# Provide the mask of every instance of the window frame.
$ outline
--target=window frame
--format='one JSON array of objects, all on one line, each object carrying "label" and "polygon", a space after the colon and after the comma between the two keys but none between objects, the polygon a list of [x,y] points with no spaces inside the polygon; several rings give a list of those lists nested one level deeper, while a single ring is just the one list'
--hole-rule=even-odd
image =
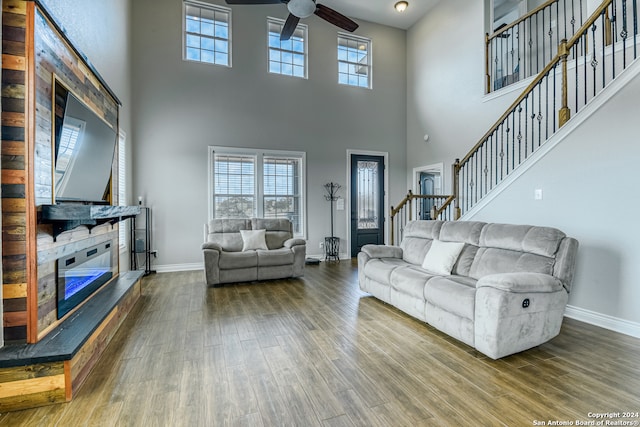
[{"label": "window frame", "polygon": [[[182,15],[182,60],[188,62],[205,64],[210,65],[215,65],[230,68],[232,67],[232,9],[222,6],[195,0],[183,0]],[[208,10],[213,12],[226,13],[228,17],[228,37],[226,41],[228,45],[228,64],[190,59],[187,58],[187,37],[188,33],[186,25],[187,15],[187,6],[190,6]],[[208,37],[214,40],[226,40],[214,37]],[[213,52],[215,56],[215,50]]]},{"label": "window frame", "polygon": [[[355,87],[360,88],[373,89],[373,57],[372,53],[373,47],[373,43],[372,39],[348,33],[338,32],[337,39],[337,58],[337,70],[338,84],[344,86]],[[344,73],[340,73],[340,64],[345,62],[349,66],[358,66],[357,63],[339,60],[340,48],[340,39],[345,39],[357,42],[358,43],[365,43],[367,47],[367,64],[366,64],[368,76],[367,86],[356,85],[348,83],[344,83],[340,82],[340,75]],[[351,73],[347,74],[351,76]]]},{"label": "window frame", "polygon": [[300,162],[299,184],[298,184],[300,192],[299,199],[299,232],[294,231],[294,236],[300,238],[306,239],[307,231],[307,210],[306,163],[306,152],[302,151],[295,151],[268,149],[259,149],[219,146],[209,146],[207,159],[208,165],[208,220],[214,219],[215,187],[215,155],[235,155],[255,158],[254,194],[255,202],[255,209],[254,216],[258,218],[264,218],[264,202],[265,198],[264,183],[264,158],[289,159],[294,159]]},{"label": "window frame", "polygon": [[[308,79],[309,70],[308,63],[309,52],[308,51],[308,40],[309,36],[308,25],[299,22],[296,27],[296,31],[301,30],[304,32],[304,38],[303,42],[304,46],[303,54],[304,58],[304,75],[300,76],[293,74],[285,74],[281,72],[277,72],[271,71],[270,62],[271,64],[271,51],[272,47],[270,44],[270,30],[269,28],[272,23],[280,26],[280,32],[286,21],[279,18],[267,17],[267,70],[269,74],[280,75],[288,77],[293,77],[303,79]],[[300,53],[293,50],[278,48],[279,52],[285,52],[293,54]],[[279,60],[280,65],[284,63]]]}]

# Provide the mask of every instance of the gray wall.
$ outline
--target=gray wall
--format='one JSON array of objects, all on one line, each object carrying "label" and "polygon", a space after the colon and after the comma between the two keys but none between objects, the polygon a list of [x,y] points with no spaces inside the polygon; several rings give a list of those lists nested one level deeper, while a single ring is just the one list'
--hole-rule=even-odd
[{"label": "gray wall", "polygon": [[[179,0],[136,0],[133,4],[133,43],[134,197],[142,196],[154,213],[154,247],[159,251],[155,265],[162,269],[175,269],[202,262],[203,225],[207,220],[207,146],[215,145],[307,151],[308,253],[319,254],[318,242],[330,232],[329,205],[324,199],[322,184],[331,181],[346,185],[346,149],[389,151],[390,200],[399,199],[405,191],[406,142],[406,32],[362,21],[356,33],[373,39],[373,91],[337,85],[337,28],[313,16],[303,21],[309,26],[309,79],[304,80],[267,73],[266,16],[286,18],[286,6],[238,6],[233,8],[233,67],[229,68],[182,61],[182,6]],[[337,211],[335,236],[346,238],[346,211]]]},{"label": "gray wall", "polygon": [[[632,116],[636,113],[640,82],[638,78],[577,130],[483,210],[469,219],[493,222],[526,223],[557,227],[580,240],[578,268],[569,304],[586,318],[604,325],[610,321],[617,326],[629,324],[631,330],[639,331],[640,314],[635,303],[640,300],[640,289],[637,285],[640,232],[631,215],[640,207],[636,193],[639,182],[634,164],[640,153],[636,142],[640,127]],[[520,92],[515,90],[501,95],[484,96],[483,5],[479,2],[449,0],[440,3],[407,32],[408,77],[407,180],[411,179],[412,168],[442,161],[447,165],[466,154]],[[543,188],[543,201],[533,201],[533,190]],[[422,141],[425,133],[430,134],[429,144]],[[450,181],[448,172],[445,188],[449,188]]]}]

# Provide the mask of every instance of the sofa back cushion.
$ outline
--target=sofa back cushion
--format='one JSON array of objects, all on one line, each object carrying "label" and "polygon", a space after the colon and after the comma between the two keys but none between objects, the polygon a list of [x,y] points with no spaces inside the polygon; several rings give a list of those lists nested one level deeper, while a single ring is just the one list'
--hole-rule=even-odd
[{"label": "sofa back cushion", "polygon": [[458,258],[458,259],[451,272],[453,275],[469,276],[469,272],[474,259],[478,250],[480,235],[483,228],[486,224],[484,222],[462,221],[450,221],[443,223],[440,232],[439,239],[443,241],[456,242],[461,242],[466,243],[464,247]]},{"label": "sofa back cushion", "polygon": [[486,224],[482,229],[479,240],[479,247],[469,271],[469,276],[476,279],[491,274],[519,272],[533,272],[553,275],[554,271],[555,257],[561,242],[565,238],[565,234],[554,228],[523,225],[497,224]]},{"label": "sofa back cushion", "polygon": [[403,261],[420,266],[424,260],[425,256],[429,249],[433,240],[438,238],[443,221],[411,221],[406,224],[403,231],[403,237],[400,246],[403,250]]},{"label": "sofa back cushion", "polygon": [[268,249],[277,249],[282,248],[285,241],[293,237],[292,223],[289,219],[273,218],[253,218],[251,221],[251,228],[254,230],[266,229],[266,242]]},{"label": "sofa back cushion", "polygon": [[207,241],[219,244],[225,251],[234,252],[242,251],[243,246],[243,240],[240,233],[240,230],[251,230],[251,220],[247,219],[213,219],[208,222],[208,228]]}]

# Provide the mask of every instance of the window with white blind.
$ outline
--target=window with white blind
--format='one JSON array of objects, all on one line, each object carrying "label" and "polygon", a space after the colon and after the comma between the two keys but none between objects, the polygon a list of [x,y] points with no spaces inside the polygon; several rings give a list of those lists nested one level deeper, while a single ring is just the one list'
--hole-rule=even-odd
[{"label": "window with white blind", "polygon": [[209,63],[231,67],[231,9],[225,7],[194,1],[184,1],[183,32],[183,60]]},{"label": "window with white blind", "polygon": [[295,235],[303,236],[305,228],[305,201],[304,192],[305,160],[306,156],[304,152],[241,149],[228,147],[209,147],[210,207],[210,218],[250,218],[254,217],[273,218],[286,218],[292,221]]},{"label": "window with white blind", "polygon": [[[127,189],[126,158],[126,135],[124,131],[120,130],[119,134],[118,149],[118,204],[121,206],[127,206],[127,194],[126,187]],[[127,238],[130,220],[126,220],[119,223],[119,243],[120,249],[124,249],[127,244]]]},{"label": "window with white blind", "polygon": [[371,89],[372,85],[371,74],[372,70],[371,51],[371,40],[366,38],[343,33],[339,33],[338,38],[337,57],[338,55],[338,82],[341,84],[367,88]]},{"label": "window with white blind", "polygon": [[279,74],[303,78],[307,78],[307,35],[308,31],[306,24],[298,24],[293,34],[289,40],[281,41],[280,36],[285,21],[274,18],[268,18],[268,40],[269,72]]}]

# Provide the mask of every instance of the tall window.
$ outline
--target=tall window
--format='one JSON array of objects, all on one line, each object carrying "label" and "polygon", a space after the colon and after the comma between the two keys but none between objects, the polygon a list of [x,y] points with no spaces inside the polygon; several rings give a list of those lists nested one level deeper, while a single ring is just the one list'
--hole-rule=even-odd
[{"label": "tall window", "polygon": [[184,33],[183,56],[184,60],[208,63],[227,66],[231,66],[231,10],[227,8],[189,0],[184,2]]},{"label": "tall window", "polygon": [[341,84],[368,88],[372,88],[371,73],[372,69],[371,56],[371,40],[366,38],[339,33],[337,53],[338,59],[338,82]]},{"label": "tall window", "polygon": [[265,151],[224,147],[210,147],[209,165],[211,189],[210,194],[210,218],[249,218],[253,217],[276,218],[286,218],[292,221],[295,235],[304,235],[305,210],[304,195],[305,153],[271,150]]},{"label": "tall window", "polygon": [[280,41],[280,34],[284,25],[284,21],[279,19],[272,18],[268,18],[268,38],[269,60],[269,72],[273,73],[303,78],[307,78],[307,26],[299,23],[290,39],[285,41]]},{"label": "tall window", "polygon": [[[118,205],[123,206],[128,205],[127,200],[127,194],[126,190],[127,186],[126,161],[126,136],[125,132],[121,130],[119,134],[118,149]],[[127,231],[129,227],[129,220],[119,222],[119,244],[121,249],[125,249],[127,242]]]}]

